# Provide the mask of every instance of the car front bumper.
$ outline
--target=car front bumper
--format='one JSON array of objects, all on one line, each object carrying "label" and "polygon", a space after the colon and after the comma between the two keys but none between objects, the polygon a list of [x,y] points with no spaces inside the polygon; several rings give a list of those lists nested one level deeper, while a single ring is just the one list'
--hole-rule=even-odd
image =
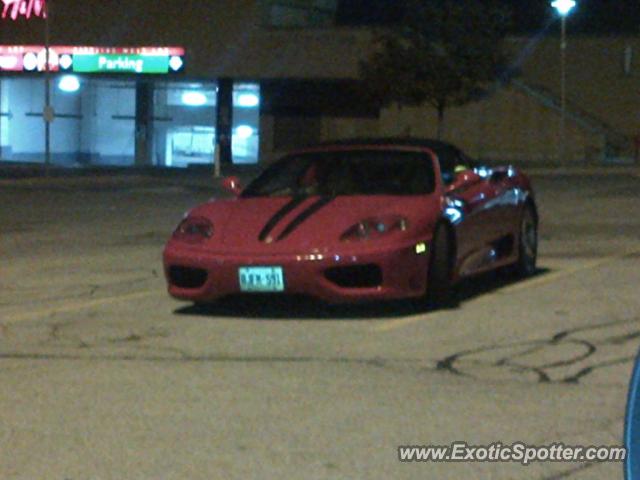
[{"label": "car front bumper", "polygon": [[[239,267],[256,266],[280,266],[283,270],[285,287],[284,294],[297,294],[310,296],[331,303],[338,303],[418,297],[426,291],[428,256],[426,252],[416,253],[416,242],[399,246],[371,249],[357,253],[346,252],[322,254],[299,254],[253,255],[209,252],[205,249],[170,241],[163,254],[164,268],[168,284],[168,293],[175,298],[202,303],[212,302],[223,297],[241,293],[239,277]],[[370,276],[360,286],[357,278],[351,278],[349,282],[342,281],[354,271],[348,267],[357,267],[355,271],[371,273],[375,271],[379,280],[372,283]],[[176,269],[186,273],[185,277],[175,275]],[[338,280],[327,272],[337,272]]]}]

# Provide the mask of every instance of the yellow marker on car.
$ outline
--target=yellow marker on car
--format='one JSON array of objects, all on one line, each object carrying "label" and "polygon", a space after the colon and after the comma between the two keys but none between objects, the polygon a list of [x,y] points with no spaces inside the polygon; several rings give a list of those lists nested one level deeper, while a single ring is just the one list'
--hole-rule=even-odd
[{"label": "yellow marker on car", "polygon": [[427,250],[427,246],[426,243],[422,242],[416,244],[415,250],[417,255],[426,254]]}]

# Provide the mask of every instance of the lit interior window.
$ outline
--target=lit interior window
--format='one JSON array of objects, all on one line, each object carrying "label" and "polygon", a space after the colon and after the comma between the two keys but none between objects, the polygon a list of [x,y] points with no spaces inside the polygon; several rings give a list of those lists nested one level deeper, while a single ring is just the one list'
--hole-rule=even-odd
[{"label": "lit interior window", "polygon": [[235,134],[238,138],[242,139],[246,139],[250,137],[254,134],[254,130],[251,126],[245,125],[239,125],[235,130]]},{"label": "lit interior window", "polygon": [[258,95],[251,93],[243,93],[238,95],[236,105],[240,107],[249,108],[257,107],[260,102]]},{"label": "lit interior window", "polygon": [[204,106],[207,102],[207,98],[205,94],[201,92],[195,91],[187,91],[182,94],[182,101],[184,105],[191,106]]},{"label": "lit interior window", "polygon": [[73,75],[65,75],[59,80],[58,87],[61,91],[70,93],[77,92],[80,88],[80,82],[77,76]]}]

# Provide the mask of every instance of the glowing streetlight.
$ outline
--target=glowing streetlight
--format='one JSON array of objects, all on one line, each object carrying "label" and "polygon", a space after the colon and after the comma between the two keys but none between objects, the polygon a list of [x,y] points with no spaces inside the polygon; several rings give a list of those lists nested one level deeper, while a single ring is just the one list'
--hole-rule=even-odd
[{"label": "glowing streetlight", "polygon": [[561,163],[565,161],[566,145],[566,49],[567,45],[566,38],[566,18],[577,5],[576,0],[554,0],[551,5],[558,13],[561,18],[561,42],[560,46],[561,50],[561,118],[560,135],[561,137],[560,158]]},{"label": "glowing streetlight", "polygon": [[575,0],[554,0],[551,5],[554,9],[556,9],[560,16],[565,17],[570,13],[572,9],[576,7],[577,4]]}]

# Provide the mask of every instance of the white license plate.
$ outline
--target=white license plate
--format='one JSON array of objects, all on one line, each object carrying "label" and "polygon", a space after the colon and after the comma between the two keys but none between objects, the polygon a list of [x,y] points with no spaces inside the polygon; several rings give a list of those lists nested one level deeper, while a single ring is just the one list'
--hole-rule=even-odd
[{"label": "white license plate", "polygon": [[240,290],[243,292],[280,292],[284,291],[284,276],[282,267],[272,266],[262,266],[258,267],[239,267],[239,276]]}]

